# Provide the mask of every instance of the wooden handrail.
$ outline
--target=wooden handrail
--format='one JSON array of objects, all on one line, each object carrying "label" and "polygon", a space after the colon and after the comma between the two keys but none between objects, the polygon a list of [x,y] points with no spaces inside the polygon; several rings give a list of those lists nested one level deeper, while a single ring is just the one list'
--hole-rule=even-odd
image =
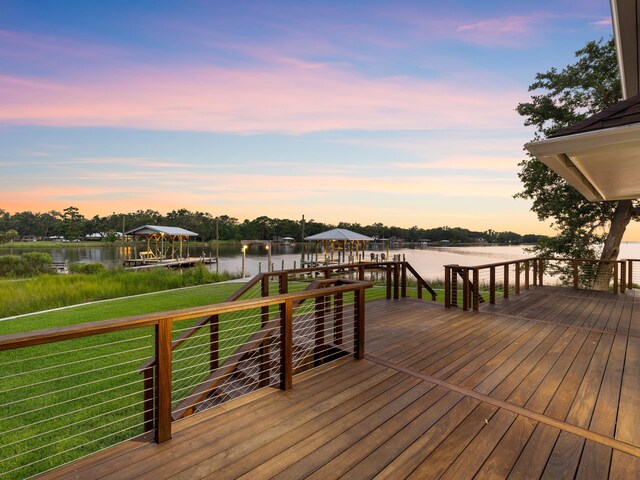
[{"label": "wooden handrail", "polygon": [[[183,309],[108,320],[18,333],[0,336],[0,351],[50,343],[135,328],[157,325],[163,320],[168,320],[172,323],[188,319],[234,312],[244,310],[282,304],[289,299],[293,301],[312,298],[318,294],[316,290],[290,293],[254,299],[241,300],[234,302],[227,302],[204,306]],[[325,287],[324,295],[354,291],[360,288],[371,288],[373,283],[354,280],[347,284],[331,287]]]},{"label": "wooden handrail", "polygon": [[[419,283],[428,290],[432,297],[432,301],[436,301],[437,295],[430,285],[422,278],[410,263],[404,262],[405,267],[414,275]],[[421,290],[419,290],[419,298],[421,298]]]}]

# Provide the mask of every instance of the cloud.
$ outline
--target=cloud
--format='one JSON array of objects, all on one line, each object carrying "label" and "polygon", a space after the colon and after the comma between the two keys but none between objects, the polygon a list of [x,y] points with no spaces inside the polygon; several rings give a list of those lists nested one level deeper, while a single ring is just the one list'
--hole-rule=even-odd
[{"label": "cloud", "polygon": [[310,67],[306,66],[268,69],[240,69],[193,66],[170,68],[132,66],[106,75],[102,74],[82,80],[48,81],[2,76],[0,80],[0,91],[6,102],[0,113],[0,122],[12,125],[87,126],[209,131],[233,133],[282,133],[297,134],[318,131],[348,129],[385,129],[506,128],[517,123],[513,108],[523,97],[522,91],[502,84],[488,85],[425,80],[409,77],[368,78],[354,72],[325,65]]},{"label": "cloud", "polygon": [[527,40],[531,38],[535,32],[539,30],[541,23],[549,18],[549,14],[536,14],[532,15],[508,16],[483,19],[457,25],[454,36],[457,39],[470,43],[489,47],[496,46],[510,47],[523,46]]},{"label": "cloud", "polygon": [[612,21],[611,17],[607,17],[597,21],[591,22],[590,25],[591,25],[598,28],[605,28],[610,29],[612,26]]}]

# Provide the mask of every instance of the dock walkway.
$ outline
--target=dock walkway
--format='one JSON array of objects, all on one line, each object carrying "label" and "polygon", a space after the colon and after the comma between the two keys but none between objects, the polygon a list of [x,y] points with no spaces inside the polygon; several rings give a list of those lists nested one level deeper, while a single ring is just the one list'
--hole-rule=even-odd
[{"label": "dock walkway", "polygon": [[547,287],[534,287],[526,293],[484,308],[479,312],[467,312],[413,299],[383,300],[367,303],[366,359],[362,360],[342,359],[296,377],[294,388],[287,392],[267,388],[176,423],[172,440],[161,444],[130,441],[45,474],[42,478],[120,479],[277,478],[421,479],[524,478],[636,479],[640,468],[640,297],[632,291],[620,295]]}]

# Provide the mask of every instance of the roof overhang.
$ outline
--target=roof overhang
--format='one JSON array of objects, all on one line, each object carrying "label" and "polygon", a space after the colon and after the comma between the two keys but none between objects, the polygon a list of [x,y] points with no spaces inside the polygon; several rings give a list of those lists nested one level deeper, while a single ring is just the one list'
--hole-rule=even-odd
[{"label": "roof overhang", "polygon": [[590,201],[617,200],[633,198],[640,198],[640,123],[559,137],[529,143],[524,146],[531,154],[565,179]]},{"label": "roof overhang", "polygon": [[612,22],[618,60],[622,82],[623,98],[631,97],[640,93],[640,62],[639,51],[640,37],[638,34],[638,27],[640,23],[640,9],[638,5],[638,0],[611,0]]}]

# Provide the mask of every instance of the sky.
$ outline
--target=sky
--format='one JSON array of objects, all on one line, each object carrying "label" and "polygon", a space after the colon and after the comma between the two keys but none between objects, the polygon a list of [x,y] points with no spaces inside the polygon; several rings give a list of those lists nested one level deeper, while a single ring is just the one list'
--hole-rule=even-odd
[{"label": "sky", "polygon": [[[10,212],[60,210],[73,204],[87,216],[149,208],[163,212],[181,208],[250,219],[261,216],[336,222],[382,223],[407,227],[459,226],[476,230],[510,230],[522,233],[552,233],[529,209],[531,203],[511,197],[522,188],[517,175],[524,145],[534,135],[514,108],[531,97],[528,88],[537,73],[573,62],[575,52],[588,41],[612,36],[608,0],[516,1],[512,0],[392,1],[194,1],[0,0],[0,207]],[[640,229],[630,231],[626,239],[640,239]]]}]

